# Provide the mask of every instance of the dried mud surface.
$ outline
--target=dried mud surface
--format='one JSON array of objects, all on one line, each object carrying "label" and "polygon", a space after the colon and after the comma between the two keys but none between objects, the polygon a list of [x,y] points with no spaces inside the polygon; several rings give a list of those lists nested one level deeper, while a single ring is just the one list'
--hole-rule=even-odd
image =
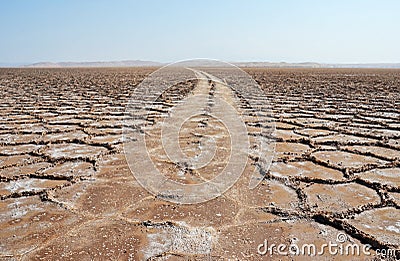
[{"label": "dried mud surface", "polygon": [[[245,178],[240,180],[222,196],[198,205],[174,204],[148,192],[137,183],[127,164],[123,149],[124,140],[122,130],[126,118],[125,107],[135,88],[155,68],[140,69],[0,69],[0,90],[2,99],[0,117],[0,260],[251,260],[274,259],[293,260],[308,260],[306,256],[259,255],[256,248],[265,241],[276,244],[314,244],[319,246],[329,241],[336,242],[338,233],[347,234],[346,243],[371,244],[373,249],[400,249],[400,70],[304,69],[246,69],[265,92],[266,106],[270,106],[276,127],[273,137],[276,141],[276,151],[272,166],[261,183],[253,190],[249,190]],[[206,168],[196,172],[168,161],[157,138],[148,140],[148,147],[163,174],[182,183],[196,183],[212,178],[213,174],[224,166],[229,149],[226,131],[218,121],[199,117],[188,121],[181,134],[182,150],[189,156],[196,155],[201,136],[207,131],[219,135],[217,156]],[[226,97],[235,108],[245,112],[250,105],[236,93],[223,85],[202,83],[192,81],[174,86],[158,100],[160,108],[151,112],[150,121],[154,124],[168,113],[168,109],[196,91],[201,91],[210,96],[210,101],[216,94]],[[262,126],[253,126],[250,113],[245,116],[251,139]],[[251,154],[243,176],[258,168]],[[351,260],[374,259],[363,255],[339,257]],[[328,253],[315,257],[324,260],[333,258]],[[196,129],[200,124],[207,128]]]}]

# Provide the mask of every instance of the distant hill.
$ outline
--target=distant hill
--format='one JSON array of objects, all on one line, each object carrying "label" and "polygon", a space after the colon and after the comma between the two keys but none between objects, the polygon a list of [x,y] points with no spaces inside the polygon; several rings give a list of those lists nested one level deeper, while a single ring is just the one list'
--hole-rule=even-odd
[{"label": "distant hill", "polygon": [[20,67],[24,66],[24,63],[0,63],[0,68],[7,68]]},{"label": "distant hill", "polygon": [[60,62],[56,63],[50,62],[42,62],[26,65],[22,67],[35,68],[53,68],[76,67],[145,67],[156,66],[154,67],[162,66],[162,64],[157,62],[148,61],[134,60],[127,60],[125,61],[110,61],[104,62],[100,61],[96,62]]},{"label": "distant hill", "polygon": [[256,67],[275,68],[319,68],[323,67],[323,65],[318,63],[309,62],[297,63],[293,63],[281,62],[277,63],[267,62],[234,62],[233,64],[239,67]]},{"label": "distant hill", "polygon": [[400,63],[360,63],[358,64],[322,64],[322,67],[325,68],[390,68],[394,69],[396,68],[400,68]]},{"label": "distant hill", "polygon": [[261,62],[243,62],[239,63],[232,63],[240,67],[251,67],[274,68],[400,68],[400,63],[375,63],[355,64],[333,64],[317,63],[311,62],[293,63],[279,62],[281,63]]},{"label": "distant hill", "polygon": [[[230,62],[239,67],[250,67],[273,68],[400,68],[400,63],[376,63],[354,64],[337,64],[317,63],[311,62],[293,63],[281,62],[277,63],[269,62]],[[51,62],[42,62],[25,65],[21,65],[18,67],[35,68],[57,68],[80,67],[158,67],[168,64],[150,61],[132,60],[126,60],[124,61],[114,61],[82,62],[59,62],[55,63]],[[207,61],[202,61],[200,66],[212,66],[216,64],[213,62],[207,63]],[[195,66],[199,63],[196,60],[187,62],[187,66]]]}]

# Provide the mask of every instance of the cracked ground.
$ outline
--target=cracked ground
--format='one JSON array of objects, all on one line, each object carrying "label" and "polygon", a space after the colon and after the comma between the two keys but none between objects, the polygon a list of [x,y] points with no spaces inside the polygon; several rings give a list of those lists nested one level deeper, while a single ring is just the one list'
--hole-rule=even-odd
[{"label": "cracked ground", "polygon": [[[124,137],[122,133],[126,118],[125,109],[135,87],[155,69],[111,69],[0,69],[0,90],[2,99],[0,119],[0,259],[9,260],[257,260],[268,259],[307,260],[306,256],[259,255],[256,248],[265,241],[276,244],[314,244],[319,246],[330,241],[336,242],[338,233],[346,233],[346,242],[362,245],[370,244],[373,249],[400,249],[400,71],[368,69],[246,69],[264,90],[266,104],[270,107],[276,128],[273,134],[276,144],[274,159],[262,182],[253,190],[248,189],[245,177],[221,196],[201,204],[187,205],[170,203],[142,188],[132,174],[126,161],[123,149]],[[202,134],[209,131],[219,134],[216,159],[199,172],[167,160],[161,148],[158,129],[154,128],[147,145],[157,166],[166,177],[184,183],[197,183],[211,178],[214,172],[225,165],[229,148],[224,127],[212,118],[196,117],[187,123],[181,134],[180,145],[187,155],[196,155]],[[191,81],[175,85],[158,100],[160,108],[150,112],[149,123],[154,125],[168,113],[168,109],[198,90],[198,82]],[[211,96],[221,93],[239,110],[246,112],[249,104],[235,92],[211,83],[201,90]],[[255,137],[257,132],[264,125],[253,125],[251,113],[244,116],[251,137]],[[257,167],[255,158],[250,156],[244,174],[253,172]],[[374,256],[341,256],[340,259],[359,260],[374,259]],[[315,258],[325,260],[333,258],[326,253]]]}]

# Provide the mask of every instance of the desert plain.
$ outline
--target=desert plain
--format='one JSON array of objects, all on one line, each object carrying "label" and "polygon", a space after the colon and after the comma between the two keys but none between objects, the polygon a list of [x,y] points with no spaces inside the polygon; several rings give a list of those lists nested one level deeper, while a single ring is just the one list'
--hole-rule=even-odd
[{"label": "desert plain", "polygon": [[[246,181],[240,180],[222,195],[201,204],[177,204],[149,192],[139,184],[128,165],[123,144],[134,141],[124,138],[123,132],[126,127],[126,107],[135,88],[157,68],[67,68],[42,69],[2,68],[0,72],[1,107],[0,112],[0,260],[310,260],[307,255],[279,254],[276,250],[260,254],[259,246],[267,240],[270,245],[313,244],[318,247],[329,242],[371,247],[370,256],[363,253],[350,255],[323,253],[312,257],[318,260],[374,260],[382,249],[397,250],[397,259],[400,253],[400,69],[314,69],[248,68],[244,69],[260,86],[265,95],[265,103],[270,110],[269,121],[273,122],[274,153],[271,165],[256,188],[249,190]],[[186,184],[198,183],[210,178],[226,165],[230,150],[228,134],[221,123],[211,118],[193,117],[180,132],[180,147],[189,156],[197,155],[202,136],[206,133],[216,135],[217,152],[210,164],[197,171],[170,161],[163,151],[157,127],[148,133],[147,147],[155,164],[167,178]],[[211,81],[191,81],[176,85],[157,101],[160,108],[152,111],[147,119],[154,126],[168,114],[168,110],[185,98],[197,92],[209,95],[211,104],[214,97],[223,96],[236,108],[244,113],[251,140],[265,125],[253,123],[251,113],[245,114],[249,104],[233,90]],[[250,155],[243,174],[257,172],[256,157]]]}]

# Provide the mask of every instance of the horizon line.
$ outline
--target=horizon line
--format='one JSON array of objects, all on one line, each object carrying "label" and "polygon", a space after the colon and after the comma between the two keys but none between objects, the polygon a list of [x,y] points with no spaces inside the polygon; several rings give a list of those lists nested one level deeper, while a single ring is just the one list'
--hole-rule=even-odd
[{"label": "horizon line", "polygon": [[[143,60],[139,59],[135,60],[123,59],[125,60],[105,60],[83,61],[61,61],[57,62],[47,61],[42,61],[31,63],[18,62],[14,63],[0,62],[0,68],[65,68],[106,67],[153,67],[162,66],[174,63],[175,62],[163,62],[148,60]],[[393,68],[391,69],[400,68],[400,62],[354,62],[340,63],[318,62],[309,61],[297,62],[293,62],[281,61],[277,62],[269,61],[229,61],[227,62],[242,67],[260,67],[283,68],[287,67],[306,68]],[[202,59],[207,60],[204,58],[199,58],[195,59],[190,59],[186,61]],[[187,60],[180,60],[185,61]]]}]

